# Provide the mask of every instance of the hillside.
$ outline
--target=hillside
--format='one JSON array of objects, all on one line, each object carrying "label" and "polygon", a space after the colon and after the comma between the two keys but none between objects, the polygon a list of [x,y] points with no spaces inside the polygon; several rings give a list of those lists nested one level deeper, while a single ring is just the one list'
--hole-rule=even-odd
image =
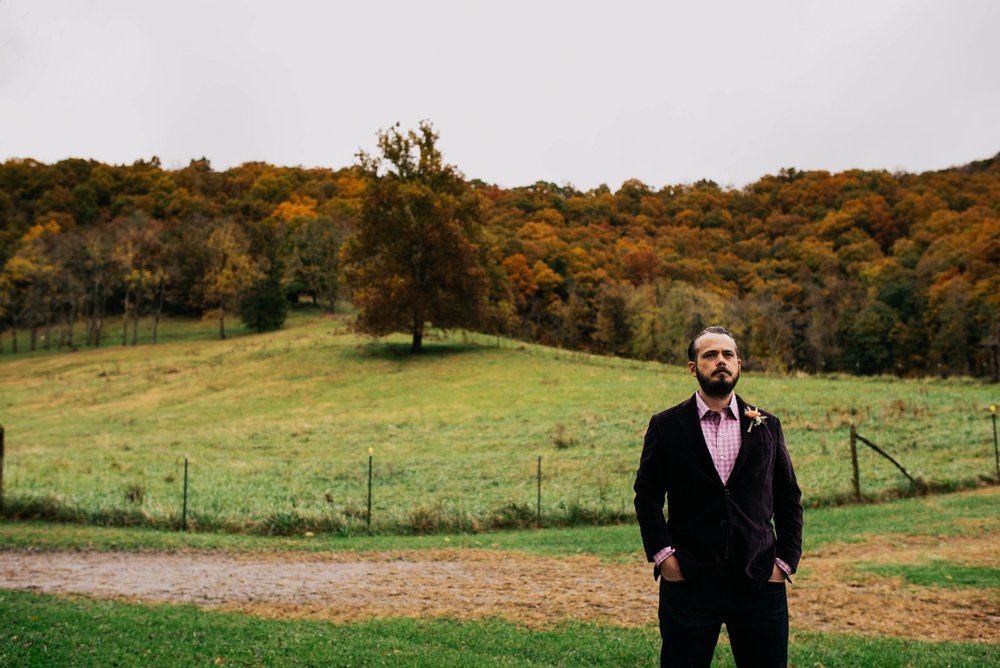
[{"label": "hillside", "polygon": [[[736,190],[710,180],[654,187],[632,179],[613,192],[606,185],[584,192],[568,184],[539,183],[506,189],[472,179],[462,189],[482,228],[476,244],[489,285],[480,329],[562,348],[677,364],[687,339],[707,322],[725,322],[740,336],[749,365],[776,371],[887,373],[908,377],[966,375],[1000,379],[1000,164],[995,158],[917,175],[858,169],[835,173],[788,168]],[[165,170],[155,158],[124,166],[71,158],[49,166],[29,159],[0,163],[0,354],[10,330],[41,335],[68,337],[68,323],[76,322],[74,345],[89,345],[102,318],[128,314],[206,314],[217,310],[224,294],[231,314],[239,296],[220,282],[226,262],[236,262],[250,295],[276,289],[330,307],[347,292],[342,260],[371,192],[358,166],[336,169],[300,169],[250,163],[218,173],[203,159],[179,170]]]},{"label": "hillside", "polygon": [[[538,456],[542,457],[542,511],[545,523],[608,521],[631,517],[631,487],[648,416],[688,396],[695,386],[684,368],[590,356],[472,336],[430,340],[427,355],[408,357],[404,339],[373,344],[347,332],[345,317],[298,313],[285,331],[214,341],[184,335],[169,343],[58,354],[0,357],[0,421],[6,429],[5,513],[120,523],[178,525],[181,513],[184,455],[190,456],[189,516],[197,526],[283,533],[311,528],[349,532],[365,525],[369,446],[374,448],[374,523],[377,530],[406,532],[532,524],[536,512]],[[996,398],[978,382],[749,375],[740,382],[741,395],[781,416],[808,506],[846,500],[852,487],[847,428],[854,408],[860,432],[895,454],[912,473],[937,486],[969,485],[993,471],[991,433],[985,406]],[[864,448],[860,455],[863,493],[872,497],[906,492],[906,482],[890,463]],[[169,322],[165,332],[206,331],[206,326]]]}]

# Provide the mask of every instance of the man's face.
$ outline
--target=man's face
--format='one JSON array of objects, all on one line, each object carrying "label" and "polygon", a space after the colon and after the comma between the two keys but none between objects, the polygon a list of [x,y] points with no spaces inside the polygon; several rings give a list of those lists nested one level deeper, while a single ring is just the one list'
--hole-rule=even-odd
[{"label": "man's face", "polygon": [[733,390],[739,379],[742,361],[738,356],[736,343],[731,337],[722,334],[708,333],[696,340],[696,360],[688,363],[690,371],[697,379],[704,394],[711,397],[724,398]]}]

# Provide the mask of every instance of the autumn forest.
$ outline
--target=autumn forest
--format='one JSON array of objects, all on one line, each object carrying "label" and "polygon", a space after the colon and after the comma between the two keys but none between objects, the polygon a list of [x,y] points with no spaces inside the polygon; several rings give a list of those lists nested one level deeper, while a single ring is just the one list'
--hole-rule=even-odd
[{"label": "autumn forest", "polygon": [[[437,317],[432,309],[416,319],[431,326],[461,326],[571,349],[675,363],[683,362],[687,339],[704,325],[722,323],[736,331],[747,366],[775,371],[997,377],[1000,340],[1000,156],[959,167],[918,174],[860,170],[833,173],[787,169],[735,190],[709,181],[659,187],[632,180],[613,191],[605,186],[586,191],[546,182],[506,189],[468,178],[444,164],[427,188],[444,183],[454,207],[430,206],[418,242],[394,226],[376,183],[406,176],[398,160],[387,170],[363,154],[357,164],[337,169],[290,168],[250,162],[220,173],[203,158],[177,170],[164,169],[156,158],[121,166],[74,158],[47,165],[30,159],[7,160],[0,169],[0,354],[42,346],[72,349],[154,342],[160,315],[200,315],[224,337],[227,318],[238,317],[259,332],[281,326],[290,303],[313,303],[329,311],[347,302],[359,310],[359,329],[375,334],[411,330],[396,316],[370,317],[378,298],[401,288],[383,246],[394,238],[426,257],[465,255],[465,263],[426,274],[423,291],[466,291]],[[460,217],[461,240],[438,232]],[[391,196],[406,196],[407,189],[395,186]]]}]

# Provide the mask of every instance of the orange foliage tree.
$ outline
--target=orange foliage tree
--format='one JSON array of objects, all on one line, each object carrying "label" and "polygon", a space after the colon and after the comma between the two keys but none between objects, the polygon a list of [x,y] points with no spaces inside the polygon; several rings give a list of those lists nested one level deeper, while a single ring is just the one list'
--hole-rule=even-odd
[{"label": "orange foliage tree", "polygon": [[422,122],[417,130],[401,131],[398,124],[377,135],[378,157],[359,153],[360,169],[370,178],[354,234],[346,240],[342,253],[345,274],[354,292],[354,304],[361,310],[355,325],[361,331],[378,337],[401,330],[412,334],[412,352],[421,352],[426,324],[444,328],[477,326],[485,311],[487,299],[487,278],[483,266],[478,200],[455,167],[444,164],[431,123]]}]

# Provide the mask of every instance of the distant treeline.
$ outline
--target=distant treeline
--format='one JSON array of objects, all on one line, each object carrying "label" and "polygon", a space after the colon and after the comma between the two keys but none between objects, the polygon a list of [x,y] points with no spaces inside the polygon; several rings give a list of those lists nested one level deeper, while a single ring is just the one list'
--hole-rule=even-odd
[{"label": "distant treeline", "polygon": [[[962,167],[919,174],[853,170],[836,174],[788,169],[739,189],[724,189],[709,180],[655,189],[632,179],[613,192],[605,185],[587,192],[543,182],[510,190],[472,180],[490,258],[489,318],[482,329],[567,348],[682,363],[687,339],[705,324],[724,323],[736,331],[747,364],[772,370],[997,376],[1000,339],[1000,156]],[[341,285],[340,249],[359,217],[367,184],[362,170],[285,168],[252,162],[218,173],[203,158],[180,170],[165,170],[156,158],[119,167],[75,158],[48,165],[25,158],[0,164],[0,341],[16,342],[9,332],[30,332],[31,345],[100,345],[107,314],[126,315],[124,332],[114,332],[116,343],[135,342],[139,317],[169,313],[195,313],[218,319],[221,334],[227,314],[238,314],[259,330],[280,326],[288,302],[307,297],[328,309],[350,293]]]}]

